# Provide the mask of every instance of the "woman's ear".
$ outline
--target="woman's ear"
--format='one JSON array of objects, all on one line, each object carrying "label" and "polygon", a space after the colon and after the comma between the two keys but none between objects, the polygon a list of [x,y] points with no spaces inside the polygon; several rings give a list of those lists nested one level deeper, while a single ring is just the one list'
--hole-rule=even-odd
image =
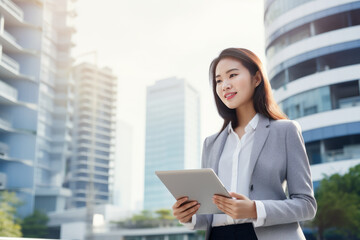
[{"label": "woman's ear", "polygon": [[255,83],[255,88],[260,85],[261,81],[261,78],[260,71],[257,71],[254,77]]}]

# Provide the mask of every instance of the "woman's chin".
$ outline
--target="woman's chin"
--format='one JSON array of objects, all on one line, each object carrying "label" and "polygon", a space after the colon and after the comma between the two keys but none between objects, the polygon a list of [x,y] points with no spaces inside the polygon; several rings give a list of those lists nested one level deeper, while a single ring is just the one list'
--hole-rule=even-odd
[{"label": "woman's chin", "polygon": [[230,109],[236,109],[236,106],[234,105],[225,105]]}]

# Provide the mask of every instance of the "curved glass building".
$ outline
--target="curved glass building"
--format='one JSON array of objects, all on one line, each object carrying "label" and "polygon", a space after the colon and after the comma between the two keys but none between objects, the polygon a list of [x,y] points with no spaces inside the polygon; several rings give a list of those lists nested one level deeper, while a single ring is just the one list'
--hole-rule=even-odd
[{"label": "curved glass building", "polygon": [[345,173],[350,167],[360,163],[360,22],[360,1],[346,0],[296,0],[292,1],[282,0],[265,0],[265,11],[264,15],[268,76],[273,89],[275,98],[289,118],[297,120],[301,126],[312,170],[314,186],[316,188],[324,173],[330,175],[334,173]]}]

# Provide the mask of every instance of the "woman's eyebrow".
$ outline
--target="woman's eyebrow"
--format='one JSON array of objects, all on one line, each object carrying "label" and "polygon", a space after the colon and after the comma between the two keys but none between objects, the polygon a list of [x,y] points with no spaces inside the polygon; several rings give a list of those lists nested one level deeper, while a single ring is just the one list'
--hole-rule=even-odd
[{"label": "woman's eyebrow", "polygon": [[[236,68],[232,68],[234,69],[231,69],[227,71],[226,70],[226,74],[234,70],[240,70]],[[218,77],[220,77],[220,75],[216,75],[216,79]]]}]

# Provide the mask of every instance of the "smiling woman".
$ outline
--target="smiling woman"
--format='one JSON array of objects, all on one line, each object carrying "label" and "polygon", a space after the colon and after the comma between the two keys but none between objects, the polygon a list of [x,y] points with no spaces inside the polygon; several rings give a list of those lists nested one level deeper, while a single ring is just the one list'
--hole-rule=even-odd
[{"label": "smiling woman", "polygon": [[[317,205],[314,196],[309,163],[305,148],[300,126],[296,121],[288,120],[273,98],[270,85],[264,71],[261,61],[253,52],[243,48],[230,48],[222,51],[218,57],[214,59],[210,66],[210,79],[215,100],[218,111],[224,122],[220,132],[206,138],[203,145],[202,162],[202,168],[213,168],[233,198],[228,198],[218,195],[213,195],[213,202],[224,214],[201,215],[196,213],[200,205],[195,201],[188,202],[186,196],[177,200],[173,207],[174,216],[183,224],[192,229],[207,229],[206,239],[215,240],[219,239],[268,240],[290,239],[295,240],[305,239],[298,222],[311,219],[315,216]],[[284,189],[287,184],[287,193]]]},{"label": "smiling woman", "polygon": [[[236,86],[242,95],[240,98],[250,101],[251,104],[241,104],[244,106],[252,106],[256,112],[258,112],[272,119],[287,119],[286,115],[281,110],[275,101],[273,97],[270,84],[267,79],[265,70],[259,58],[252,52],[246,49],[239,49],[231,48],[223,50],[219,57],[214,59],[210,66],[210,82],[218,111],[220,115],[224,120],[224,124],[220,132],[231,122],[233,127],[239,124],[236,110],[237,109],[227,105],[229,101],[223,101],[224,97],[220,91],[230,91],[228,90],[223,90],[222,87],[229,87],[226,81],[234,78],[237,83],[232,85]],[[220,72],[225,69],[229,68],[226,74]]]}]

